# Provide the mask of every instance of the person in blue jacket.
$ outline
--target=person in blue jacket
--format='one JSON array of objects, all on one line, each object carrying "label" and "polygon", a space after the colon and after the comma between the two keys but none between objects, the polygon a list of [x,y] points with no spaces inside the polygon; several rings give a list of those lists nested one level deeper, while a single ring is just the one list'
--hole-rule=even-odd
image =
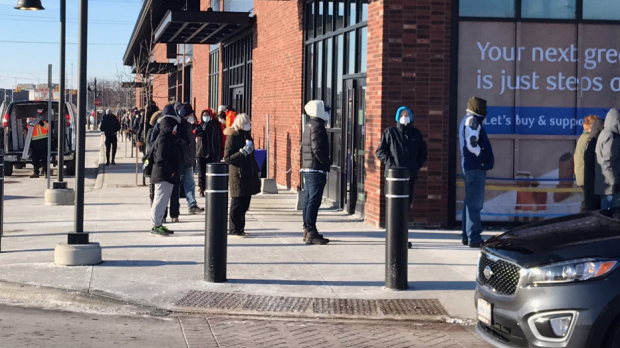
[{"label": "person in blue jacket", "polygon": [[487,101],[473,96],[468,102],[466,114],[459,127],[459,135],[461,155],[461,164],[465,185],[466,194],[463,205],[462,220],[462,243],[473,248],[479,248],[485,243],[481,236],[482,231],[481,212],[484,204],[486,175],[487,171],[492,170],[494,165],[494,157],[491,144],[483,124],[487,114]]}]

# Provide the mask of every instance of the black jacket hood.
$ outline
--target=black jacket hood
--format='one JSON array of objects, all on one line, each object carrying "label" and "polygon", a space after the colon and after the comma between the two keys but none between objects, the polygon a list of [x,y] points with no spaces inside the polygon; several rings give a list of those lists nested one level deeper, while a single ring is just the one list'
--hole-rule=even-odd
[{"label": "black jacket hood", "polygon": [[589,137],[592,138],[598,138],[604,128],[604,120],[603,120],[599,118],[595,119],[592,125],[592,129],[591,129]]},{"label": "black jacket hood", "polygon": [[178,128],[178,124],[179,124],[174,117],[165,116],[160,119],[160,126],[159,124],[160,131],[160,135],[170,135],[168,134],[176,135],[174,131],[176,130],[175,127]]}]

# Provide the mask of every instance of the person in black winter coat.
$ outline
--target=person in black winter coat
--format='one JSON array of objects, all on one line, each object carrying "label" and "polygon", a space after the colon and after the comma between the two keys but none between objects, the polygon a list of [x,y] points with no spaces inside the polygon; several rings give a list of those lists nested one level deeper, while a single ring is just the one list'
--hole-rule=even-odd
[{"label": "person in black winter coat", "polygon": [[222,151],[221,130],[219,121],[212,116],[214,116],[212,110],[208,109],[202,111],[201,118],[197,121],[199,122],[194,132],[196,139],[196,158],[198,163],[200,196],[204,198],[204,193],[206,182],[206,168],[207,164],[220,161],[222,157]]},{"label": "person in black winter coat", "polygon": [[254,149],[253,140],[250,134],[251,127],[249,115],[244,114],[237,115],[232,127],[226,128],[224,132],[227,137],[225,149],[224,161],[229,165],[229,193],[231,198],[230,209],[230,224],[229,235],[243,237],[248,235],[245,232],[245,216],[250,206],[252,196],[260,192],[260,171],[254,156]]},{"label": "person in black winter coat", "polygon": [[[100,130],[105,133],[106,159],[106,166],[109,166],[110,164],[115,165],[115,157],[117,150],[117,132],[121,130],[121,125],[117,118],[110,109],[107,109],[100,126]],[[110,152],[112,149],[112,155]]]},{"label": "person in black winter coat", "polygon": [[[595,183],[597,179],[604,181],[604,179],[600,165],[597,161],[596,152],[596,147],[599,135],[604,130],[604,120],[600,118],[596,118],[591,125],[591,129],[588,140],[587,139],[584,155],[584,184],[583,188],[584,198],[584,212],[600,210],[601,208],[601,197],[595,193]],[[600,177],[596,178],[597,172]],[[597,171],[597,166],[599,167]]]},{"label": "person in black winter coat", "polygon": [[316,224],[318,213],[322,200],[323,193],[332,162],[329,153],[329,142],[325,125],[329,118],[328,114],[325,110],[324,101],[314,100],[307,103],[304,108],[309,118],[305,126],[302,138],[302,167],[301,171],[304,179],[306,197],[303,209],[303,220],[304,242],[307,244],[323,245],[329,243],[329,239],[324,238],[318,231]]},{"label": "person in black winter coat", "polygon": [[180,184],[180,178],[185,169],[185,165],[182,155],[182,147],[187,146],[178,134],[179,123],[180,119],[175,113],[172,106],[167,106],[163,112],[164,115],[159,123],[160,127],[160,133],[153,145],[150,152],[147,157],[147,161],[152,162],[151,182],[155,185],[154,199],[151,209],[151,217],[152,227],[151,234],[162,236],[166,236],[172,233],[167,227],[163,226],[163,220],[167,205],[172,193],[174,186]]},{"label": "person in black winter coat", "polygon": [[403,167],[408,169],[410,174],[409,189],[409,203],[412,208],[415,180],[417,180],[419,171],[427,161],[428,155],[427,145],[420,131],[413,126],[413,114],[407,106],[401,106],[396,113],[396,119],[397,125],[389,128],[384,131],[380,144],[376,151],[376,155],[379,160],[385,164],[386,177],[388,170],[392,168]]}]

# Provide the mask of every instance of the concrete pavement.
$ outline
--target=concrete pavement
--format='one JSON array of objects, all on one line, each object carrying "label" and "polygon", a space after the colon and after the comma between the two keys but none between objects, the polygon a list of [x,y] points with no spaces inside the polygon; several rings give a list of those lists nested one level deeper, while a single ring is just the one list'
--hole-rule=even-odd
[{"label": "concrete pavement", "polygon": [[99,163],[101,143],[98,132],[89,132],[87,139],[87,165],[90,169],[86,184],[85,228],[91,233],[91,241],[102,243],[104,264],[92,267],[60,267],[53,264],[54,246],[65,239],[73,224],[73,207],[48,207],[43,204],[44,179],[27,179],[28,170],[15,170],[16,176],[7,179],[5,203],[5,230],[0,257],[0,280],[23,284],[38,285],[108,296],[144,305],[171,310],[177,309],[176,305],[190,290],[254,295],[338,299],[438,299],[450,318],[474,318],[473,293],[478,252],[462,245],[457,231],[411,230],[410,235],[414,247],[409,253],[409,291],[394,292],[384,291],[385,232],[364,224],[360,219],[335,211],[321,211],[318,227],[332,242],[326,246],[307,246],[301,242],[301,213],[294,210],[296,194],[284,191],[277,195],[259,195],[254,197],[248,217],[247,232],[252,233],[250,238],[240,239],[228,238],[228,283],[208,284],[203,281],[204,235],[204,215],[187,215],[187,206],[182,198],[180,223],[167,225],[178,232],[172,237],[150,237],[148,188],[135,185],[135,159],[125,157],[125,144],[120,142],[116,166],[105,167],[96,178],[93,174]]}]

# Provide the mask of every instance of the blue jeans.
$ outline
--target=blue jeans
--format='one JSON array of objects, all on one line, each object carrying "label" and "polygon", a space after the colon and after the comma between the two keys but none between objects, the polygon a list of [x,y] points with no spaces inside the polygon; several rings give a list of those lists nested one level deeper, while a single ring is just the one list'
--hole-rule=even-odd
[{"label": "blue jeans", "polygon": [[194,174],[193,167],[191,167],[186,169],[183,175],[182,180],[182,184],[184,188],[185,193],[185,197],[187,201],[188,207],[191,208],[197,206],[197,203],[195,197],[195,187]]},{"label": "blue jeans", "polygon": [[482,232],[481,213],[484,203],[485,190],[486,170],[463,170],[463,174],[465,179],[465,188],[466,194],[464,202],[462,217],[462,241],[468,241],[470,244],[482,242],[481,234]]},{"label": "blue jeans", "polygon": [[305,185],[305,203],[303,209],[303,227],[309,232],[317,232],[316,223],[320,206],[322,202],[323,191],[326,184],[327,178],[325,174],[317,172],[307,172],[303,174]]},{"label": "blue jeans", "polygon": [[601,209],[603,210],[616,208],[620,207],[620,194],[611,194],[613,195],[609,195],[603,196],[601,198]]}]

